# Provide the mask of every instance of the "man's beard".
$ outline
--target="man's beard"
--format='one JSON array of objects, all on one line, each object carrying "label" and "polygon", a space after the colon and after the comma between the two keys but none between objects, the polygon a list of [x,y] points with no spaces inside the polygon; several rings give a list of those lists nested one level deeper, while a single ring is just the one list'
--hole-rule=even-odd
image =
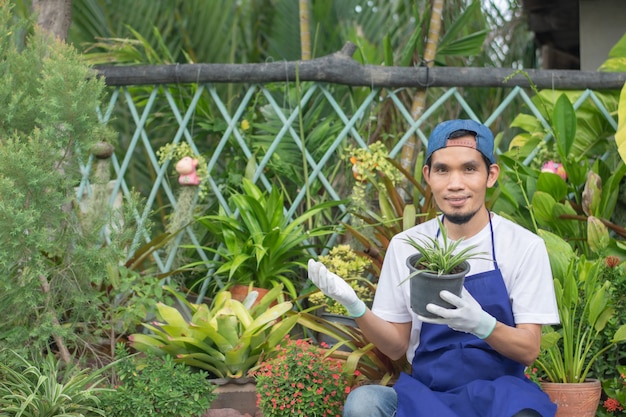
[{"label": "man's beard", "polygon": [[462,214],[454,214],[444,213],[445,219],[445,220],[457,225],[462,225],[467,223],[477,214],[478,210],[475,211],[470,213]]}]

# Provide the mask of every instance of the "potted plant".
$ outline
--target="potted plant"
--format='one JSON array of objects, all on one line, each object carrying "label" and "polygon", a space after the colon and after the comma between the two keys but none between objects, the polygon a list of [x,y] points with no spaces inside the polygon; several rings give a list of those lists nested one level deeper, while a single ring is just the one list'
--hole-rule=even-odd
[{"label": "potted plant", "polygon": [[[583,256],[577,256],[569,244],[557,235],[540,229],[539,232],[545,241],[550,258],[554,281],[555,292],[561,324],[559,326],[547,327],[542,336],[541,352],[534,366],[541,372],[541,386],[558,405],[557,416],[566,415],[568,407],[578,409],[582,416],[594,416],[601,396],[601,385],[598,374],[592,377],[590,373],[595,362],[601,358],[603,354],[618,343],[626,341],[626,325],[621,325],[607,343],[603,333],[609,321],[614,315],[611,297],[611,282],[604,278],[606,264],[602,258],[590,260]],[[569,399],[562,391],[575,392],[575,400]],[[589,392],[590,399],[583,397],[582,392]],[[581,410],[587,404],[588,411]]]},{"label": "potted plant", "polygon": [[249,373],[257,382],[257,404],[264,417],[290,417],[294,415],[329,416],[337,416],[341,415],[345,398],[350,389],[348,382],[351,378],[343,369],[343,362],[328,356],[328,352],[304,339],[291,339],[287,336],[285,345],[279,349],[277,355],[270,360],[262,362],[258,367]]},{"label": "potted plant", "polygon": [[294,305],[288,301],[279,302],[282,296],[282,285],[271,289],[256,306],[251,306],[251,297],[243,303],[232,298],[230,292],[223,290],[214,295],[212,305],[190,303],[185,296],[170,288],[166,287],[180,302],[186,309],[182,312],[177,308],[158,302],[156,316],[158,321],[143,324],[152,334],[137,333],[130,336],[131,346],[140,351],[173,356],[176,361],[208,371],[216,378],[241,378],[267,354],[271,352],[294,327],[298,318],[298,314],[288,314]]},{"label": "potted plant", "polygon": [[422,239],[414,239],[408,236],[405,240],[419,252],[408,257],[406,262],[410,272],[406,280],[410,280],[411,292],[411,307],[414,312],[425,317],[437,317],[425,309],[427,304],[432,303],[448,308],[455,307],[440,298],[439,293],[443,290],[449,291],[456,295],[461,296],[465,276],[470,271],[469,259],[488,259],[483,257],[487,253],[475,251],[477,245],[472,245],[458,251],[459,246],[463,240],[462,238],[455,241],[450,240],[440,219],[438,218],[439,229],[442,237],[441,243],[437,237],[426,236]]},{"label": "potted plant", "polygon": [[283,286],[293,299],[297,298],[297,290],[294,284],[309,255],[305,250],[313,246],[313,239],[332,232],[332,227],[322,227],[306,230],[303,223],[341,202],[335,201],[318,204],[292,220],[284,211],[284,197],[276,186],[268,193],[263,192],[251,181],[244,178],[242,184],[242,192],[233,194],[229,199],[234,211],[230,213],[220,205],[219,214],[200,217],[197,222],[206,229],[209,243],[204,243],[201,249],[208,253],[207,260],[190,263],[187,267],[201,267],[213,271],[211,277],[216,283],[220,282],[228,287],[235,285],[243,285],[246,290],[250,284],[263,289],[270,289],[279,284]]}]

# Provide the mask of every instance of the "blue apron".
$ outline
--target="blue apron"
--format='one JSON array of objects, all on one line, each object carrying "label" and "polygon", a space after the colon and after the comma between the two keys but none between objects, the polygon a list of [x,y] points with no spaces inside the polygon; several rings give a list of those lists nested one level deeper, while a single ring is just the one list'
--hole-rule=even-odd
[{"label": "blue apron", "polygon": [[[500,354],[479,338],[471,334],[455,331],[444,325],[422,323],[420,341],[413,358],[411,375],[403,373],[394,387],[398,395],[397,417],[511,417],[522,410],[529,408],[537,411],[544,417],[554,417],[557,407],[541,389],[524,375],[524,366]],[[496,261],[493,231],[490,219],[492,250],[494,270],[468,276],[465,281],[465,287],[487,312],[506,325],[515,325],[508,293]]]}]

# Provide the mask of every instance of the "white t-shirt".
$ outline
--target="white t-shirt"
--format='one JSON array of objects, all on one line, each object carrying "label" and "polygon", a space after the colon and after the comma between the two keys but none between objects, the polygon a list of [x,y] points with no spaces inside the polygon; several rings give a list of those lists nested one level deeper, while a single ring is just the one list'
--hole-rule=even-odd
[{"label": "white t-shirt", "polygon": [[[516,323],[559,324],[559,319],[549,260],[544,241],[537,235],[511,221],[494,213],[491,222],[493,228],[496,260],[501,272],[509,295],[514,317]],[[422,239],[426,236],[434,237],[437,233],[438,223],[435,218],[398,234],[392,238],[386,252],[372,308],[373,312],[386,321],[400,323],[412,322],[412,327],[407,359],[411,362],[419,342],[421,322],[410,308],[410,285],[408,280],[404,281],[409,274],[409,270],[406,264],[407,257],[417,252],[405,239],[408,235],[414,239]],[[471,245],[478,245],[475,250],[488,253],[487,258],[492,259],[491,231],[489,224],[476,235],[462,241],[458,250]],[[494,262],[487,260],[470,260],[470,269],[468,276],[494,269]]]}]

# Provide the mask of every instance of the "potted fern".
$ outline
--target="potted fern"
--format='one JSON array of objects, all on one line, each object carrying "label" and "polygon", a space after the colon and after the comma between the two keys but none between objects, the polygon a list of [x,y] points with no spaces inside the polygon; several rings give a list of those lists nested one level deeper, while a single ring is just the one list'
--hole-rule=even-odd
[{"label": "potted fern", "polygon": [[476,244],[459,250],[459,245],[463,242],[462,238],[454,241],[449,239],[446,230],[438,217],[439,229],[442,237],[441,241],[436,237],[426,236],[422,239],[406,238],[407,242],[419,252],[409,256],[406,262],[411,274],[405,279],[410,281],[411,307],[414,312],[424,317],[437,317],[425,309],[428,303],[436,304],[446,308],[455,308],[450,304],[439,297],[440,291],[447,290],[460,297],[465,277],[470,270],[469,259],[486,259],[483,252],[476,252]]}]

